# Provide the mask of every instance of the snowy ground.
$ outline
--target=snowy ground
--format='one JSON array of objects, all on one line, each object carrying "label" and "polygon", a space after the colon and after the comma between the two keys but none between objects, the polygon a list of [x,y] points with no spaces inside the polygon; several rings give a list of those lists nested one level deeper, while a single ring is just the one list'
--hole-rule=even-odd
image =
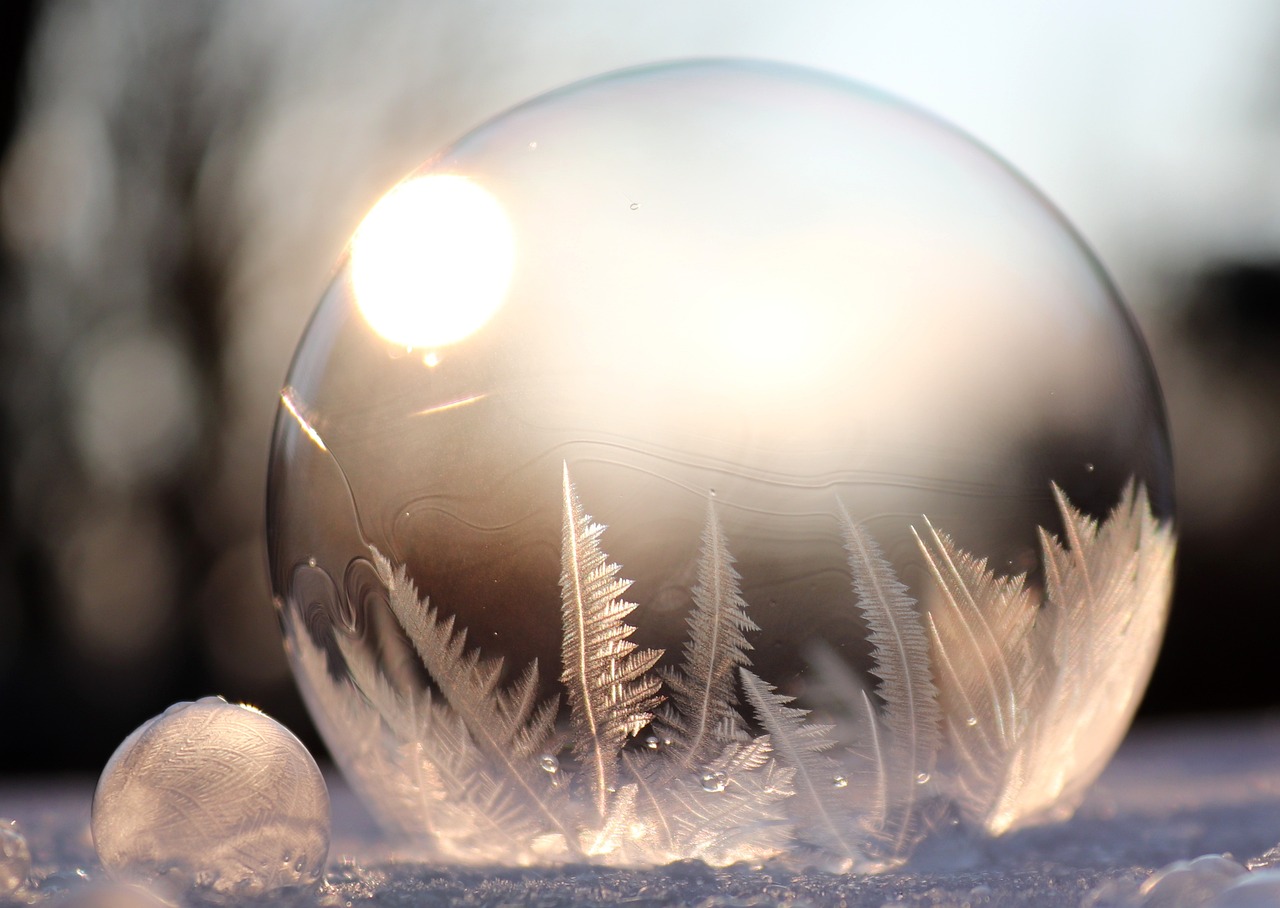
[{"label": "snowy ground", "polygon": [[[904,871],[872,877],[740,868],[718,870],[687,863],[639,872],[580,866],[525,870],[461,868],[395,861],[377,840],[371,822],[340,780],[333,779],[334,839],[327,881],[314,898],[314,904],[332,906],[534,905],[538,906],[655,905],[728,906],[782,905],[1093,906],[1110,906],[1158,867],[1208,853],[1229,853],[1242,863],[1259,858],[1280,841],[1280,716],[1137,729],[1072,822],[1026,831],[992,842],[936,841]],[[0,783],[0,815],[18,819],[31,844],[36,885],[22,902],[74,901],[100,877],[87,826],[93,779],[75,779]]]}]

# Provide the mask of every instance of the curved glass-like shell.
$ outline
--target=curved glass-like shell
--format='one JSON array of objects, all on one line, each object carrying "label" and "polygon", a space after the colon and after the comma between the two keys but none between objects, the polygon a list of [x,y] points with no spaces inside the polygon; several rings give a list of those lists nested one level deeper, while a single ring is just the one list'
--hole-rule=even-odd
[{"label": "curved glass-like shell", "polygon": [[631,864],[697,857],[716,864],[791,853],[832,866],[872,868],[898,864],[947,809],[988,833],[1067,813],[1122,737],[1149,675],[1167,609],[1173,544],[1169,449],[1159,389],[1140,337],[1100,266],[1060,215],[1016,173],[962,133],[873,91],[803,69],[719,60],[623,72],[550,93],[496,118],[428,161],[375,208],[354,238],[300,345],[281,397],[267,496],[272,580],[297,678],[332,753],[386,827],[454,859],[517,862],[593,858]]}]

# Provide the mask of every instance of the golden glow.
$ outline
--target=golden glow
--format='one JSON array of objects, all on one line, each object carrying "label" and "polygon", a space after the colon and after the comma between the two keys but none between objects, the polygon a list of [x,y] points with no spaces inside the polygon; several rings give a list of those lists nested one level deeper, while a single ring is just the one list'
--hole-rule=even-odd
[{"label": "golden glow", "polygon": [[387,341],[406,348],[435,348],[460,341],[482,326],[501,305],[509,286],[514,256],[514,243],[511,225],[499,202],[487,191],[461,175],[434,175],[411,179],[394,188],[376,204],[358,228],[351,246],[352,283],[358,306],[371,327]]}]

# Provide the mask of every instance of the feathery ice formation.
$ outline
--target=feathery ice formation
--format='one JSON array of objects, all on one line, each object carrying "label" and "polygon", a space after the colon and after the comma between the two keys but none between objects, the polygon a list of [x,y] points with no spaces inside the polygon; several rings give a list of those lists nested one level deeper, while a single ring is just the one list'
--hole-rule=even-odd
[{"label": "feathery ice formation", "polygon": [[841,532],[852,579],[849,601],[868,627],[874,690],[829,646],[806,654],[813,686],[825,691],[820,715],[752,671],[753,617],[713,498],[708,503],[682,660],[660,668],[663,652],[632,643],[630,584],[602,548],[605,528],[587,514],[565,465],[561,562],[563,696],[542,697],[538,663],[509,667],[468,642],[467,631],[419,595],[406,570],[371,546],[369,556],[389,606],[431,682],[422,686],[386,670],[341,633],[332,637],[348,670],[339,677],[330,668],[330,654],[294,625],[294,609],[285,609],[287,640],[323,735],[352,751],[334,753],[387,830],[446,860],[521,864],[589,860],[633,866],[696,858],[717,865],[782,857],[832,869],[872,872],[901,865],[929,832],[949,817],[987,835],[1067,815],[1120,743],[1142,691],[1128,679],[1148,674],[1158,647],[1171,580],[1174,540],[1170,527],[1153,518],[1144,489],[1130,482],[1112,513],[1100,523],[1078,511],[1055,485],[1053,491],[1065,530],[1061,538],[1040,529],[1043,589],[1021,576],[1002,576],[924,519],[913,531],[931,586],[912,595],[871,533],[834,500],[832,530]]}]

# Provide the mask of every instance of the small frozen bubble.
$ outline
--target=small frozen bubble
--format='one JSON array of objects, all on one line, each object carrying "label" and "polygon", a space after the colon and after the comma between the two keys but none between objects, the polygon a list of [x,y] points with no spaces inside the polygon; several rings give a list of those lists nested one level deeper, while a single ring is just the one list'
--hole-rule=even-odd
[{"label": "small frozen bubble", "polygon": [[662,745],[662,743],[658,737],[654,735],[649,735],[644,740],[645,748],[651,751],[658,751]]},{"label": "small frozen bubble", "polygon": [[547,773],[553,775],[558,772],[560,767],[559,761],[554,755],[545,754],[540,757],[539,762],[540,768]]},{"label": "small frozen bubble", "polygon": [[848,779],[843,775],[834,775],[832,782],[834,788],[841,789],[848,788]]},{"label": "small frozen bubble", "polygon": [[1177,861],[1155,871],[1141,886],[1134,903],[1145,908],[1176,908],[1205,905],[1232,886],[1246,871],[1243,866],[1221,855],[1203,855],[1190,861]]},{"label": "small frozen bubble", "polygon": [[273,893],[307,890],[317,884],[329,847],[329,802],[326,784],[309,752],[286,728],[253,708],[230,704],[220,698],[205,698],[193,703],[179,703],[137,729],[117,748],[102,773],[93,801],[92,834],[100,860],[113,880],[151,882],[167,894],[197,893],[201,899],[251,898]]},{"label": "small frozen bubble", "polygon": [[30,873],[32,861],[27,841],[18,828],[16,821],[0,818],[0,897],[10,896],[26,883]]},{"label": "small frozen bubble", "polygon": [[1239,876],[1209,904],[1210,908],[1273,908],[1280,903],[1280,871],[1272,869],[1257,871]]}]

